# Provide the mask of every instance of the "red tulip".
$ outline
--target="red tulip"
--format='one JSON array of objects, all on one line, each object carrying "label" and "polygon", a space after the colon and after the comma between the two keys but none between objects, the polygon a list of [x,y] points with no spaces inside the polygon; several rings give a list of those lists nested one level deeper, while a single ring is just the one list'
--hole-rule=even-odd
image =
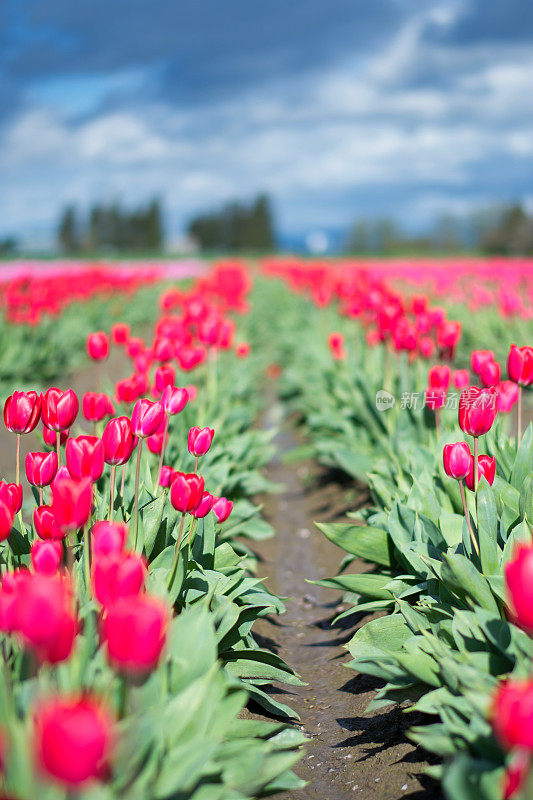
[{"label": "red tulip", "polygon": [[35,391],[25,392],[16,391],[6,399],[4,406],[4,421],[7,429],[12,432],[19,434],[28,433],[35,429],[40,417],[41,411],[41,397]]},{"label": "red tulip", "polygon": [[130,377],[117,382],[115,389],[115,396],[117,401],[124,403],[130,403],[135,401],[139,396],[139,390],[137,382],[132,378]]},{"label": "red tulip", "polygon": [[58,466],[57,454],[53,451],[44,453],[38,452],[29,452],[26,457],[25,464],[27,481],[34,486],[42,488],[49,485],[53,480],[57,472]]},{"label": "red tulip", "polygon": [[214,503],[216,498],[208,492],[204,491],[201,498],[200,502],[196,508],[191,512],[194,517],[198,519],[203,518],[212,510]]},{"label": "red tulip", "polygon": [[116,412],[111,399],[107,394],[96,392],[88,392],[84,394],[82,401],[82,408],[83,414],[86,420],[92,422],[97,422],[102,420],[107,416],[111,416]]},{"label": "red tulip", "polygon": [[147,399],[142,399],[137,401],[134,408],[131,421],[133,434],[141,438],[145,438],[156,433],[164,422],[165,411],[161,402],[153,402]]},{"label": "red tulip", "polygon": [[92,485],[90,479],[75,480],[67,478],[63,478],[54,481],[52,488],[52,510],[59,527],[65,530],[76,530],[86,524],[90,517],[92,508]]},{"label": "red tulip", "polygon": [[446,391],[449,387],[451,378],[451,371],[449,365],[435,365],[428,370],[428,387],[434,389],[441,389]]},{"label": "red tulip", "polygon": [[463,480],[467,475],[471,465],[472,458],[469,445],[465,441],[456,443],[445,445],[443,449],[443,458],[444,468],[447,475],[457,480]]},{"label": "red tulip", "polygon": [[91,535],[93,555],[94,559],[123,551],[127,537],[128,529],[125,523],[102,521],[98,521],[93,526]]},{"label": "red tulip", "polygon": [[226,521],[230,515],[233,509],[233,502],[224,497],[215,498],[215,502],[212,509],[215,514],[218,523],[220,524]]},{"label": "red tulip", "polygon": [[330,349],[333,359],[338,360],[344,360],[346,357],[346,353],[344,345],[344,338],[343,334],[339,333],[330,333],[328,337],[328,345]]},{"label": "red tulip", "polygon": [[530,386],[533,382],[533,348],[528,346],[518,347],[513,344],[510,349],[507,362],[507,370],[509,379],[521,386]]},{"label": "red tulip", "polygon": [[82,697],[65,697],[48,699],[37,707],[34,717],[34,748],[36,761],[44,773],[68,787],[79,787],[94,779],[103,777],[112,746],[113,726],[111,715],[98,700],[86,696]]},{"label": "red tulip", "polygon": [[[478,478],[480,481],[483,476],[491,486],[495,478],[496,464],[495,458],[487,455],[480,455],[478,458]],[[466,485],[469,490],[474,491],[474,459],[472,455],[469,470],[465,478]]]},{"label": "red tulip", "polygon": [[161,430],[150,436],[146,438],[146,442],[149,450],[154,454],[161,454],[163,448],[168,442],[168,434],[165,434],[163,430]]},{"label": "red tulip", "polygon": [[451,359],[453,357],[455,349],[461,337],[461,322],[449,320],[448,321],[444,321],[437,327],[437,344],[443,356]]},{"label": "red tulip", "polygon": [[138,594],[143,589],[146,573],[146,567],[142,558],[134,552],[112,551],[108,555],[99,557],[93,562],[92,575],[92,580],[94,595],[102,606],[107,607],[122,597],[130,598]]},{"label": "red tulip", "polygon": [[70,389],[64,392],[52,386],[42,397],[42,416],[44,424],[50,429],[56,431],[64,431],[70,428],[75,420],[79,409],[79,404],[78,399],[74,391]]},{"label": "red tulip", "polygon": [[14,515],[9,505],[0,499],[0,541],[5,541],[9,536],[11,532],[13,524]]},{"label": "red tulip", "polygon": [[159,484],[161,487],[168,488],[171,484],[174,478],[175,471],[172,467],[168,466],[162,466],[160,475]]},{"label": "red tulip", "polygon": [[154,381],[154,389],[158,394],[164,391],[165,387],[171,387],[174,385],[175,377],[175,371],[174,367],[166,363],[165,365],[158,367],[155,372]]},{"label": "red tulip", "polygon": [[251,350],[251,345],[247,342],[241,342],[236,345],[236,353],[237,357],[241,358],[245,358],[250,354]]},{"label": "red tulip", "polygon": [[62,546],[60,542],[53,539],[44,540],[38,539],[33,542],[31,549],[31,560],[35,572],[47,575],[53,575],[57,573],[62,559]]},{"label": "red tulip", "polygon": [[109,420],[105,428],[102,437],[102,441],[104,449],[104,458],[106,463],[113,466],[125,464],[131,456],[135,445],[135,441],[132,430],[130,418],[122,416]]},{"label": "red tulip", "polygon": [[108,358],[109,352],[109,338],[105,332],[100,331],[88,335],[86,345],[87,352],[90,358],[96,361],[102,361]]},{"label": "red tulip", "polygon": [[153,354],[156,361],[163,362],[169,361],[173,358],[174,352],[174,347],[172,341],[164,336],[155,340],[153,348]]},{"label": "red tulip", "polygon": [[170,496],[173,507],[178,511],[182,513],[190,513],[196,509],[201,501],[204,490],[204,481],[203,477],[193,474],[187,474],[180,472],[175,472],[171,486]]},{"label": "red tulip", "polygon": [[69,438],[66,445],[66,461],[69,472],[72,478],[79,480],[83,478],[87,478],[94,482],[100,478],[103,472],[104,466],[104,446],[102,440],[94,436],[81,435],[75,438]]},{"label": "red tulip", "polygon": [[505,380],[500,382],[498,386],[497,409],[503,413],[509,413],[517,402],[518,400],[519,389],[517,384],[510,380]]},{"label": "red tulip", "polygon": [[126,350],[127,354],[132,358],[134,358],[140,354],[144,349],[144,342],[142,338],[136,337],[130,337],[127,343]]},{"label": "red tulip", "polygon": [[478,375],[481,369],[482,365],[488,361],[494,361],[495,356],[493,351],[489,350],[476,350],[471,352],[471,368],[474,373]]},{"label": "red tulip", "polygon": [[511,761],[506,767],[502,783],[502,792],[503,800],[509,800],[522,790],[525,784],[530,768],[530,754],[526,751],[520,750],[513,754]]},{"label": "red tulip", "polygon": [[513,616],[519,626],[526,630],[529,634],[533,636],[533,545],[519,544],[515,549],[512,560],[507,562],[505,566],[505,573],[507,593]]},{"label": "red tulip", "polygon": [[184,388],[178,388],[171,386],[167,386],[163,391],[161,399],[166,414],[171,415],[175,415],[181,412],[185,407],[189,398],[188,390]]},{"label": "red tulip", "polygon": [[478,375],[483,386],[488,387],[493,386],[499,383],[501,370],[498,362],[488,360],[481,363]]},{"label": "red tulip", "polygon": [[464,389],[470,385],[470,375],[469,370],[465,369],[456,370],[453,374],[453,382],[455,387],[459,389]]},{"label": "red tulip", "polygon": [[69,430],[62,431],[58,433],[54,431],[43,425],[43,437],[44,441],[49,447],[56,448],[57,446],[57,436],[59,435],[61,445],[64,445],[67,440],[69,436]]},{"label": "red tulip", "polygon": [[461,393],[459,404],[459,425],[464,432],[476,437],[488,432],[494,422],[497,412],[497,389],[494,387],[479,389],[475,387],[470,387]]},{"label": "red tulip", "polygon": [[188,436],[188,449],[190,453],[196,457],[198,457],[206,454],[210,448],[214,436],[215,430],[207,427],[202,429],[196,426],[190,429]]},{"label": "red tulip", "polygon": [[158,599],[145,595],[138,595],[119,600],[108,609],[104,617],[102,628],[102,637],[106,646],[109,660],[115,668],[125,674],[144,675],[157,667],[166,639],[166,633],[170,614],[166,606]]},{"label": "red tulip", "polygon": [[444,407],[446,400],[446,389],[444,388],[428,387],[425,392],[425,400],[427,407],[434,411],[436,411]]},{"label": "red tulip", "polygon": [[33,516],[34,525],[36,532],[40,539],[45,540],[53,539],[57,540],[65,538],[66,533],[57,523],[52,507],[47,505],[43,505],[34,509]]},{"label": "red tulip", "polygon": [[13,611],[14,632],[20,636],[24,644],[34,651],[39,660],[51,663],[57,663],[66,659],[70,656],[78,629],[78,623],[74,614],[70,587],[64,577],[59,575],[46,575],[36,572],[28,574],[17,582]]},{"label": "red tulip", "polygon": [[[427,359],[431,358],[433,356],[435,348],[435,344],[431,338],[426,336],[420,338],[419,343],[419,349],[422,356]],[[367,342],[368,340],[368,334],[367,336]],[[367,333],[372,333],[371,331]]]},{"label": "red tulip", "polygon": [[14,516],[19,512],[22,506],[23,494],[22,484],[8,483],[2,480],[0,483],[0,502],[1,502],[8,506]]},{"label": "red tulip", "polygon": [[111,332],[113,341],[117,344],[126,344],[129,338],[130,332],[130,327],[127,323],[118,323],[114,324],[111,328]]},{"label": "red tulip", "polygon": [[514,680],[506,680],[499,684],[494,697],[492,708],[492,722],[497,738],[506,749],[518,748],[533,751],[533,679],[520,681]]}]

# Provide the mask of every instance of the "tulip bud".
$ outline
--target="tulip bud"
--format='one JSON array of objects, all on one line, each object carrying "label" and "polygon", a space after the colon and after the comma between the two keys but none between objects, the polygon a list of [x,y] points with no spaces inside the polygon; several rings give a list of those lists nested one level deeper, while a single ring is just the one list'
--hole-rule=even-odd
[{"label": "tulip bud", "polygon": [[61,563],[62,555],[62,544],[58,541],[53,539],[45,540],[38,539],[31,545],[31,559],[34,570],[37,573],[48,575],[52,575],[56,574]]},{"label": "tulip bud", "polygon": [[22,484],[8,483],[2,480],[0,483],[0,501],[9,507],[14,517],[19,512],[22,506],[23,494]]},{"label": "tulip bud", "polygon": [[166,415],[175,415],[181,412],[185,407],[189,398],[188,390],[184,388],[176,388],[169,385],[163,391],[161,399]]},{"label": "tulip bud", "polygon": [[456,370],[453,374],[453,378],[454,386],[459,389],[464,389],[470,385],[470,372],[466,369]]},{"label": "tulip bud", "polygon": [[435,365],[428,370],[428,387],[447,390],[449,388],[451,377],[451,371],[449,365]]},{"label": "tulip bud", "polygon": [[153,402],[147,399],[141,399],[136,402],[131,419],[133,434],[141,438],[145,438],[156,433],[164,421],[165,412],[161,402]]},{"label": "tulip bud", "polygon": [[93,525],[92,532],[92,547],[93,557],[94,559],[123,551],[127,537],[128,529],[125,523],[102,521],[98,521]]},{"label": "tulip bud", "polygon": [[510,380],[505,380],[500,382],[498,386],[497,405],[498,412],[509,413],[517,402],[518,400],[519,389],[517,384]]},{"label": "tulip bud", "polygon": [[93,436],[82,435],[75,438],[71,438],[67,441],[65,453],[67,466],[70,474],[73,479],[78,480],[85,478],[96,481],[101,477],[104,467],[104,446],[100,438]]},{"label": "tulip bud", "polygon": [[175,472],[171,486],[171,490],[170,495],[171,499],[171,503],[176,510],[182,513],[190,513],[196,509],[201,501],[204,490],[204,481],[203,477],[193,474],[187,474],[180,472]]},{"label": "tulip bud", "polygon": [[498,384],[500,380],[500,373],[501,371],[499,363],[495,361],[491,361],[487,360],[482,363],[479,370],[478,375],[483,386],[488,387]]},{"label": "tulip bud", "polygon": [[425,394],[425,400],[427,407],[434,411],[441,409],[445,405],[446,399],[446,389],[438,387],[427,387]]},{"label": "tulip bud", "polygon": [[155,372],[154,381],[154,388],[157,393],[163,392],[167,387],[171,387],[174,385],[175,377],[175,370],[173,366],[167,364],[157,368]]},{"label": "tulip bud", "polygon": [[99,557],[93,562],[92,575],[92,581],[94,594],[99,603],[107,608],[120,598],[125,597],[131,598],[139,593],[143,587],[146,574],[146,567],[142,558],[135,552],[112,551],[108,555]]},{"label": "tulip bud", "polygon": [[166,639],[166,633],[170,615],[168,609],[159,599],[145,595],[138,595],[119,600],[110,607],[104,617],[102,627],[102,637],[107,649],[109,661],[120,672],[132,675],[145,675],[157,667]]},{"label": "tulip bud", "polygon": [[227,520],[231,513],[233,509],[233,502],[224,497],[215,498],[212,510],[215,514],[218,523],[221,524]]},{"label": "tulip bud", "polygon": [[52,507],[47,505],[43,505],[34,509],[33,518],[35,530],[38,536],[43,540],[56,539],[63,539],[66,533],[57,523]]},{"label": "tulip bud", "polygon": [[129,338],[130,332],[130,327],[127,323],[119,323],[114,324],[111,328],[111,332],[114,343],[121,345],[122,344],[126,344]]},{"label": "tulip bud", "polygon": [[73,611],[73,605],[70,585],[62,575],[46,575],[36,572],[27,574],[25,578],[17,583],[15,604],[13,617],[15,630],[26,646],[31,648],[39,660],[51,663],[57,663],[64,660],[70,656],[78,629],[78,623]]},{"label": "tulip bud", "polygon": [[533,681],[531,679],[523,681],[507,680],[500,683],[495,694],[492,707],[492,722],[497,738],[506,749],[512,749],[516,748],[525,749],[529,751],[533,750]]},{"label": "tulip bud", "polygon": [[127,354],[132,358],[134,358],[140,354],[144,349],[144,341],[139,337],[130,337],[127,343],[126,350]]},{"label": "tulip bud", "polygon": [[160,475],[159,484],[161,487],[168,488],[171,484],[174,478],[175,471],[172,467],[168,466],[162,466]]},{"label": "tulip bud", "polygon": [[[494,457],[490,457],[487,455],[482,455],[478,457],[478,477],[480,481],[483,476],[491,486],[494,482],[496,467],[496,462]],[[472,455],[469,470],[465,478],[465,484],[470,491],[474,491],[474,459]]]},{"label": "tulip bud", "polygon": [[[427,359],[431,358],[433,356],[435,349],[435,345],[432,339],[428,336],[420,337],[419,344],[419,349],[422,356]],[[368,342],[368,336],[367,339]]]},{"label": "tulip bud", "polygon": [[193,456],[198,457],[204,455],[209,451],[215,431],[207,427],[202,429],[196,426],[191,428],[188,435],[188,450]]},{"label": "tulip bud", "polygon": [[236,345],[236,354],[238,358],[245,358],[250,354],[251,350],[251,345],[247,342],[241,342]]},{"label": "tulip bud", "polygon": [[103,777],[112,746],[112,717],[100,702],[87,696],[81,697],[60,697],[48,699],[38,706],[34,715],[34,741],[35,757],[41,771],[67,787],[74,788],[82,786],[89,781]]},{"label": "tulip bud", "polygon": [[510,380],[521,386],[530,386],[533,382],[533,348],[528,346],[518,347],[513,344],[510,349],[507,362],[507,371]]},{"label": "tulip bud", "polygon": [[89,520],[92,508],[92,486],[89,479],[75,480],[66,478],[54,481],[52,488],[52,510],[59,527],[66,531],[79,529]]},{"label": "tulip bud", "polygon": [[53,451],[45,453],[37,452],[29,452],[26,457],[25,464],[26,472],[26,476],[29,483],[37,487],[42,488],[49,485],[53,480],[57,472],[58,466],[57,454]]},{"label": "tulip bud", "polygon": [[334,360],[344,360],[346,357],[346,353],[344,345],[344,336],[340,333],[335,332],[328,335],[328,345],[330,349],[332,356]]},{"label": "tulip bud", "polygon": [[134,439],[130,419],[126,415],[109,420],[105,428],[102,437],[102,441],[104,449],[104,458],[106,463],[110,465],[124,465],[130,458],[134,448]]},{"label": "tulip bud", "polygon": [[477,437],[488,432],[492,426],[496,417],[497,411],[497,390],[493,387],[481,389],[474,387],[470,387],[461,393],[459,404],[459,424],[464,433]]},{"label": "tulip bud", "polygon": [[46,445],[55,449],[57,446],[57,437],[59,434],[60,440],[60,444],[64,445],[67,440],[69,436],[69,430],[62,431],[58,433],[54,431],[43,425],[43,438]]},{"label": "tulip bud", "polygon": [[196,519],[204,518],[212,509],[215,501],[215,497],[208,492],[204,491],[201,498],[200,502],[196,508],[191,513]]},{"label": "tulip bud", "polygon": [[57,432],[66,430],[70,428],[75,420],[79,409],[79,404],[78,399],[74,391],[70,389],[64,392],[52,386],[42,397],[42,416],[44,424],[50,429]]},{"label": "tulip bud", "polygon": [[132,378],[127,378],[118,382],[115,386],[115,397],[118,402],[127,403],[135,402],[139,396],[138,383]]},{"label": "tulip bud", "polygon": [[29,433],[36,428],[41,412],[41,396],[34,391],[26,392],[16,391],[6,399],[4,406],[4,421],[7,429],[12,432],[19,434]]},{"label": "tulip bud", "polygon": [[102,420],[107,416],[111,416],[116,412],[110,397],[104,393],[92,392],[88,392],[84,394],[82,401],[82,409],[85,419],[90,422],[97,422]]},{"label": "tulip bud", "polygon": [[5,541],[9,536],[12,529],[14,516],[8,504],[0,500],[0,541]]},{"label": "tulip bud", "polygon": [[100,331],[88,335],[86,345],[87,352],[90,358],[96,361],[102,361],[108,358],[109,352],[109,338],[105,332]]},{"label": "tulip bud", "polygon": [[162,452],[163,448],[168,442],[168,434],[165,434],[163,429],[150,436],[146,438],[146,443],[149,450],[154,454],[159,454]]},{"label": "tulip bud", "polygon": [[153,348],[153,353],[155,360],[162,362],[169,361],[173,358],[174,350],[173,344],[171,340],[165,337],[161,337],[155,340]]},{"label": "tulip bud", "polygon": [[467,475],[470,468],[472,458],[469,445],[465,441],[456,443],[445,445],[443,449],[443,458],[444,468],[447,475],[457,480],[463,480]]}]

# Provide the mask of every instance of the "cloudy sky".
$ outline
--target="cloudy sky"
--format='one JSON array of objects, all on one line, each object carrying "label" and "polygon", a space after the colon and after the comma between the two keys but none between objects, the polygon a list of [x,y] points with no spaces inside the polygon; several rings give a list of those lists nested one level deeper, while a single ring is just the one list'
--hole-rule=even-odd
[{"label": "cloudy sky", "polygon": [[194,211],[214,207],[229,197],[249,197],[261,189],[272,193],[279,227],[285,235],[304,235],[313,229],[340,229],[354,219],[389,213],[415,230],[443,211],[461,212],[497,200],[520,198],[532,203],[533,147],[533,2],[529,0],[153,0],[2,0],[0,7],[0,234],[47,235],[52,231],[61,205],[73,201],[86,209],[92,201],[118,198],[133,205],[156,193],[164,199],[169,233],[176,236]]}]

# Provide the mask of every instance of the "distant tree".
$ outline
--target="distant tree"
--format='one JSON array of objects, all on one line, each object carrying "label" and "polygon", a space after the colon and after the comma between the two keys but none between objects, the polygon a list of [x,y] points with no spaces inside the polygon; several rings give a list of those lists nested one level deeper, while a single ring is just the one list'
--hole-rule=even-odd
[{"label": "distant tree", "polygon": [[71,204],[63,211],[58,228],[58,238],[60,246],[65,252],[70,253],[78,251],[80,247],[80,241],[75,208]]},{"label": "distant tree", "polygon": [[274,250],[276,246],[276,240],[272,215],[269,198],[262,193],[250,204],[232,201],[224,205],[220,210],[201,214],[192,219],[188,226],[188,233],[199,245],[202,250],[219,250],[229,252],[258,251],[263,252]]},{"label": "distant tree", "polygon": [[12,236],[8,236],[0,240],[0,257],[10,257],[16,252],[18,245],[16,238]]}]

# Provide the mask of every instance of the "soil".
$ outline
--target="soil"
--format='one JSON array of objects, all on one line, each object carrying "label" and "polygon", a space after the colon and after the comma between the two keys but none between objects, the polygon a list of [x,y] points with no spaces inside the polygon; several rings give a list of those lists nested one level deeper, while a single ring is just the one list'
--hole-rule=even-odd
[{"label": "soil", "polygon": [[[441,797],[437,784],[420,774],[427,763],[427,755],[407,741],[405,734],[409,726],[421,721],[393,707],[370,714],[364,713],[377,688],[376,680],[355,673],[345,665],[351,659],[344,646],[356,628],[353,616],[347,627],[340,623],[332,627],[330,622],[344,608],[340,593],[307,583],[306,579],[330,577],[336,574],[344,553],[324,537],[313,525],[313,521],[346,521],[345,513],[367,502],[366,488],[347,482],[345,477],[324,470],[312,463],[288,464],[282,459],[298,444],[294,430],[286,428],[276,437],[277,455],[268,470],[268,478],[284,486],[282,492],[264,498],[264,514],[276,531],[275,538],[254,545],[259,561],[259,574],[276,594],[287,598],[287,613],[279,618],[262,621],[257,628],[261,645],[277,651],[306,682],[305,686],[280,691],[279,698],[296,710],[301,719],[301,729],[310,738],[304,757],[294,770],[309,784],[302,790],[275,795],[280,800],[338,800],[373,797],[377,800],[426,800]],[[273,406],[264,424],[270,425],[280,410]],[[362,562],[353,562],[350,571],[363,571],[369,568]]]}]

